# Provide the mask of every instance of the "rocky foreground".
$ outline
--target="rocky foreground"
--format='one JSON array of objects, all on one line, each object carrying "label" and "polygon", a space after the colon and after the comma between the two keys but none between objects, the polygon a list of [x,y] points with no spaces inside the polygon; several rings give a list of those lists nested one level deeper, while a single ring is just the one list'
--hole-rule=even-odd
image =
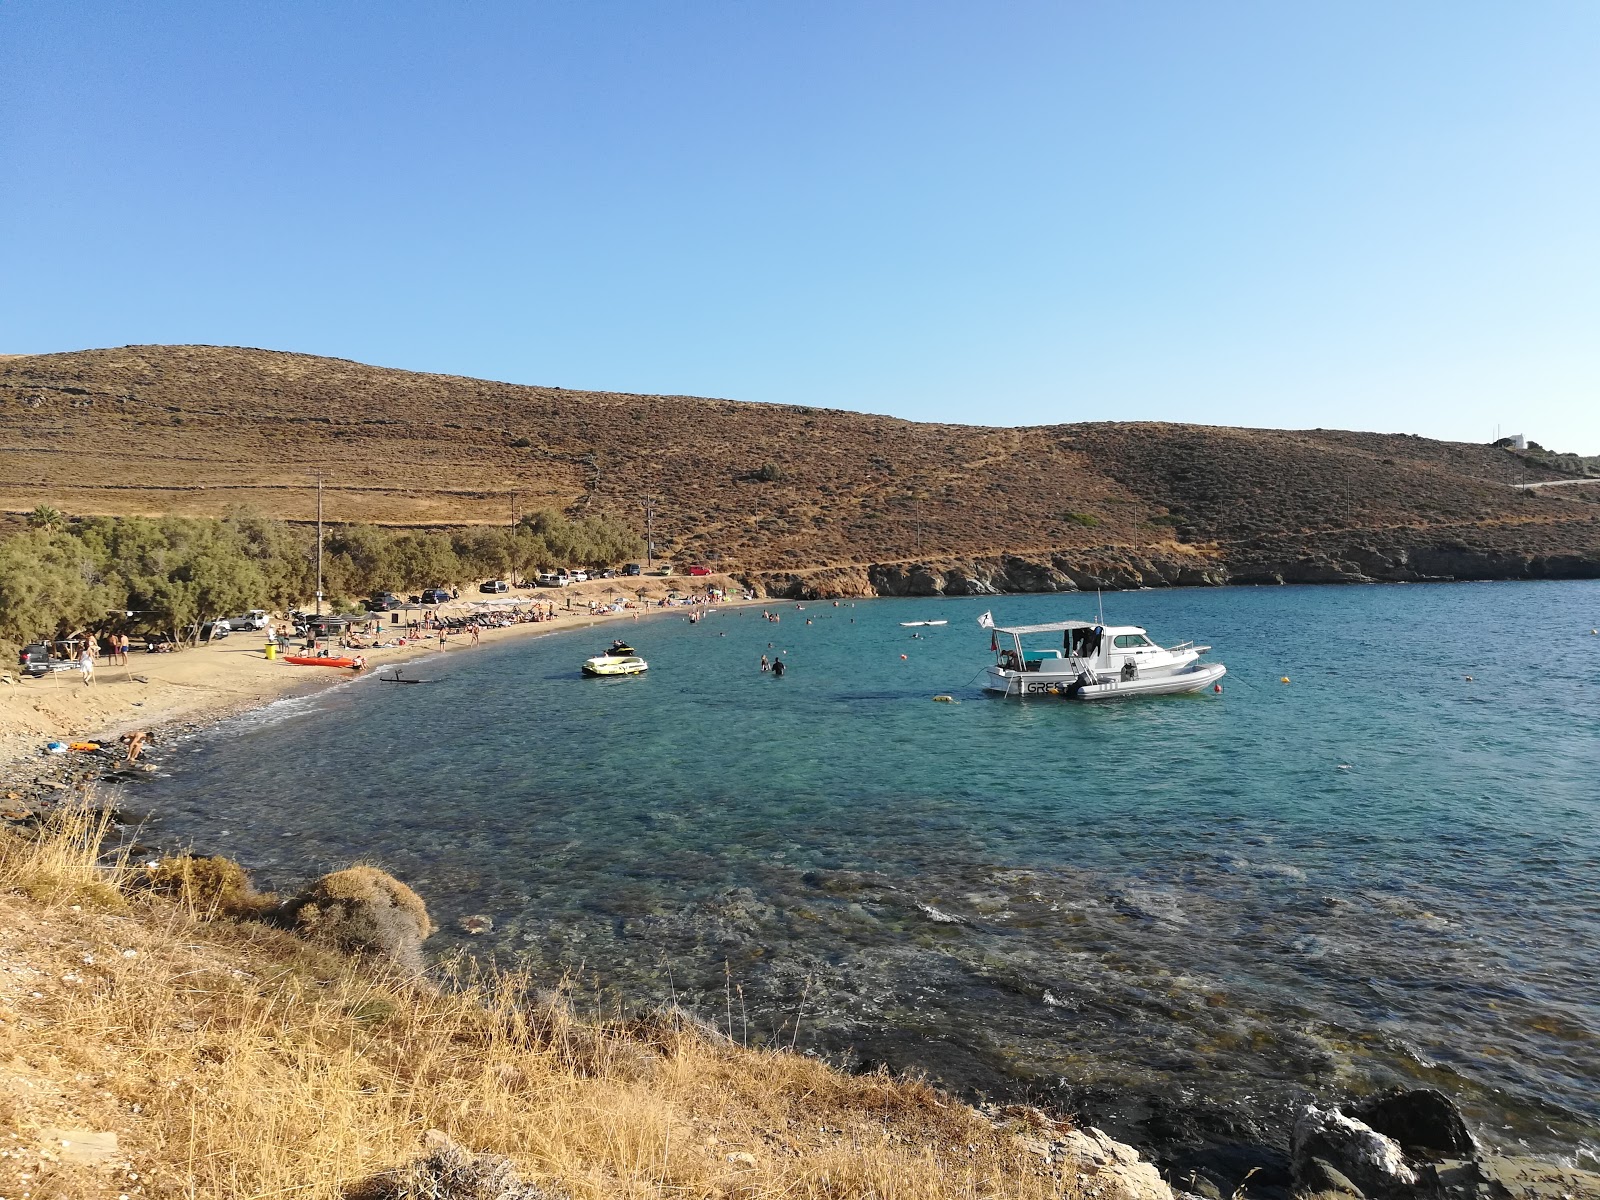
[{"label": "rocky foreground", "polygon": [[[244,870],[222,859],[170,857],[147,869],[152,850],[136,846],[133,866],[104,868],[71,842],[73,813],[86,813],[93,834],[136,825],[139,769],[109,753],[43,757],[9,767],[0,837],[0,1054],[12,1058],[0,1085],[25,1136],[0,1163],[0,1190],[49,1179],[73,1195],[257,1195],[189,1186],[193,1162],[173,1163],[168,1122],[192,1122],[239,1054],[238,1103],[272,1107],[271,1088],[285,1088],[294,1105],[326,1105],[298,1074],[274,1074],[321,1043],[331,1021],[337,1044],[386,1061],[421,1053],[418,1025],[441,1020],[394,1016],[452,995],[449,1020],[512,1003],[522,1037],[547,1046],[558,1027],[563,1069],[649,1091],[665,1070],[681,1089],[686,1066],[737,1077],[749,1110],[710,1117],[674,1090],[672,1125],[693,1162],[679,1167],[674,1195],[956,1195],[1079,1196],[1105,1200],[1223,1200],[1231,1194],[1347,1200],[1600,1199],[1600,1176],[1553,1162],[1490,1153],[1446,1095],[1432,1090],[1396,1090],[1333,1107],[1304,1106],[1261,1152],[1167,1179],[1136,1149],[1066,1115],[1024,1105],[969,1106],[924,1086],[863,1076],[869,1108],[795,1110],[798,1094],[853,1094],[845,1076],[805,1058],[799,1092],[774,1101],[770,1071],[795,1056],[741,1050],[713,1025],[682,1012],[587,1024],[560,997],[515,980],[503,986],[428,963],[424,947],[432,928],[423,900],[398,881],[368,867],[335,873],[286,898],[255,893]],[[351,1131],[364,1152],[308,1146],[340,1156],[340,1181],[308,1195],[474,1200],[611,1194],[625,1177],[635,1189],[645,1182],[607,1157],[603,1167],[579,1161],[596,1149],[529,1143],[526,1127],[476,1128],[448,1116],[466,1070],[504,1033],[483,1043],[468,1036],[445,1076],[428,1075],[439,1096],[389,1099],[408,1116],[361,1117],[385,1129],[381,1137]],[[302,1015],[308,1028],[271,1026],[267,1065],[246,1054],[224,1031],[265,1019],[252,1006],[303,1005],[307,981],[342,998]],[[186,1152],[243,1157],[262,1187],[310,1170],[289,1145],[270,1162],[256,1161],[210,1113],[204,1123],[219,1144]],[[537,1104],[526,1062],[491,1053],[497,1104]],[[931,1163],[937,1171],[966,1181],[948,1193],[927,1183]],[[850,1155],[882,1153],[891,1171],[868,1171]],[[177,728],[150,752],[157,762],[186,731]],[[826,1183],[843,1172],[863,1189],[840,1192]],[[140,1016],[106,1013],[139,995]],[[626,1121],[640,1100],[608,1098]],[[72,1029],[70,1051],[51,1039]],[[358,1070],[351,1087],[374,1086]],[[139,988],[125,975],[137,959]]]}]

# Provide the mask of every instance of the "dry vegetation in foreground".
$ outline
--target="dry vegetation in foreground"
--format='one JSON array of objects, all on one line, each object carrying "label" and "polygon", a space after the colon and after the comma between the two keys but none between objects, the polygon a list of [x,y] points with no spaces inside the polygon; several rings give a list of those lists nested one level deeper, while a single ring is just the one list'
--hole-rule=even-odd
[{"label": "dry vegetation in foreground", "polygon": [[[0,829],[0,1131],[0,1197],[391,1197],[400,1195],[630,1197],[1054,1197],[1080,1194],[1068,1157],[1047,1149],[1066,1129],[1021,1111],[1003,1128],[925,1084],[877,1075],[851,1078],[797,1054],[748,1050],[672,1017],[630,1024],[578,1018],[558,999],[527,1003],[527,980],[461,972],[443,989],[334,953],[262,924],[216,917],[135,886],[143,869],[100,859],[103,826],[82,812],[62,814],[38,838]],[[443,1131],[470,1155],[505,1155],[524,1186],[506,1191],[480,1159],[481,1190],[443,1193],[403,1188],[380,1173],[414,1164],[431,1130]]]}]

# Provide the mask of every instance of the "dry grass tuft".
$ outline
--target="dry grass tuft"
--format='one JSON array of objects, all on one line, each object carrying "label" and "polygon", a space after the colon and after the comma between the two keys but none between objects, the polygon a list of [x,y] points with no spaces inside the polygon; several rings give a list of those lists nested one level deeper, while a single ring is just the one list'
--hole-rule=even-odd
[{"label": "dry grass tuft", "polygon": [[279,904],[276,895],[257,893],[244,868],[232,860],[220,856],[206,857],[183,854],[163,858],[134,878],[136,886],[175,901],[202,917],[251,918],[265,916]]},{"label": "dry grass tuft", "polygon": [[[0,850],[0,1110],[26,1148],[48,1127],[117,1132],[117,1156],[97,1166],[50,1160],[49,1148],[0,1156],[0,1196],[293,1197],[328,1200],[367,1195],[801,1198],[874,1197],[889,1200],[1077,1195],[1073,1170],[925,1084],[877,1075],[850,1078],[801,1055],[747,1050],[671,1019],[627,1026],[580,1020],[561,1002],[530,1003],[530,979],[460,967],[437,988],[253,922],[205,921],[196,905],[141,890],[114,902],[119,865],[97,876],[96,825],[67,820],[31,843],[9,838]],[[90,895],[105,901],[73,910],[65,899]],[[480,1192],[434,1186],[451,1178]]]},{"label": "dry grass tuft", "polygon": [[331,943],[348,952],[375,955],[390,961],[412,974],[421,974],[425,967],[421,944],[435,930],[423,900],[412,889],[384,871],[368,866],[356,866],[325,875],[288,903],[282,914],[301,934]]},{"label": "dry grass tuft", "polygon": [[120,884],[129,876],[125,855],[119,855],[109,864],[102,861],[102,849],[114,815],[87,799],[55,809],[36,830],[26,831],[11,827],[0,827],[0,875],[9,889],[50,905],[90,905],[114,910],[125,906]]}]

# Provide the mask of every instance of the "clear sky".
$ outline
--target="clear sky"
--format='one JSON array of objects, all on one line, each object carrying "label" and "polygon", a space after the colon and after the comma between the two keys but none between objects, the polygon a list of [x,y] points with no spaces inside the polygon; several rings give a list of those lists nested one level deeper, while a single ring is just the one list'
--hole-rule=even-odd
[{"label": "clear sky", "polygon": [[1591,0],[1271,2],[1091,0],[1021,3],[730,0],[103,4],[5,0],[0,18],[0,353],[165,342],[253,345],[518,382],[802,403],[991,425],[1122,418],[1377,429],[1472,440],[1521,431],[1553,448],[1600,454],[1600,5]]}]

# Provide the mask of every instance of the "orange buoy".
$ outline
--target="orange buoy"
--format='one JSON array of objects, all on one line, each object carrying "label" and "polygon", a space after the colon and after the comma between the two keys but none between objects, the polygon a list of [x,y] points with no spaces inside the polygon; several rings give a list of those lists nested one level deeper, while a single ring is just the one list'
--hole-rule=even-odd
[{"label": "orange buoy", "polygon": [[1281,679],[1281,683],[1286,684],[1290,684],[1290,678],[1287,676],[1283,676]]},{"label": "orange buoy", "polygon": [[908,656],[904,654],[900,654],[900,658],[902,661],[906,661]]},{"label": "orange buoy", "polygon": [[1214,685],[1214,693],[1218,694],[1222,694],[1222,687],[1219,683]]}]

